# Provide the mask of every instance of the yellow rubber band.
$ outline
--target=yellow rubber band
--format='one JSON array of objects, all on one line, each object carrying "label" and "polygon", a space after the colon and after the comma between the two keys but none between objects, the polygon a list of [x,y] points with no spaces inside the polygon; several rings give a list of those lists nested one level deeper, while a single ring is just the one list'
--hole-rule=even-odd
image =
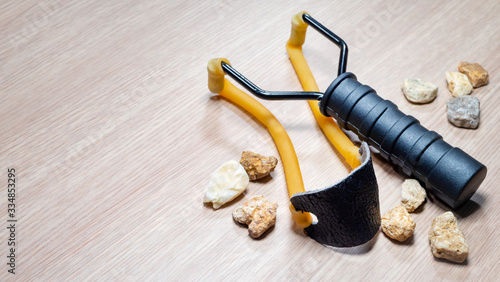
[{"label": "yellow rubber band", "polygon": [[[308,25],[303,21],[302,16],[305,12],[300,12],[292,17],[292,30],[290,38],[286,46],[290,59],[305,91],[320,91],[302,51],[302,45],[305,40],[306,29]],[[317,101],[309,101],[310,107],[320,127],[329,140],[340,153],[353,170],[361,164],[359,148],[353,144],[351,140],[345,135],[332,118],[324,116],[320,111]]]},{"label": "yellow rubber band", "polygon": [[[269,131],[276,145],[280,155],[284,169],[288,188],[289,196],[305,191],[298,161],[293,145],[283,126],[269,110],[256,100],[232,84],[231,82],[224,78],[224,73],[221,66],[221,60],[229,64],[226,59],[213,59],[209,61],[207,69],[209,74],[209,88],[211,91],[217,93],[241,107],[247,111],[261,122]],[[312,224],[312,219],[309,213],[296,211],[294,207],[290,204],[290,209],[294,220],[299,227],[304,228]]]}]

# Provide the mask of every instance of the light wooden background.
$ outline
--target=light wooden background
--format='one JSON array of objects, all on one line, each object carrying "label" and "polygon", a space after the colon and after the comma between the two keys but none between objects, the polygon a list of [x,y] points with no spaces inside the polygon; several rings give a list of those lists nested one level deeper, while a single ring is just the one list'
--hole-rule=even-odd
[{"label": "light wooden background", "polygon": [[[308,1],[244,1],[238,0],[202,1],[6,1],[0,3],[0,71],[1,157],[0,227],[7,224],[7,167],[16,168],[18,184],[17,275],[7,274],[7,228],[0,228],[0,280],[219,280],[421,280],[499,280],[499,184],[500,28],[500,4],[498,0],[474,1]],[[239,108],[207,91],[206,63],[212,57],[227,57],[233,66],[266,90],[302,89],[285,52],[292,14],[305,10],[344,39],[350,47],[348,70],[355,73],[360,81],[373,87],[382,97],[392,100],[405,112],[418,118],[428,129],[437,131],[450,143],[461,148],[488,166],[488,176],[470,203],[456,213],[471,250],[466,264],[450,263],[433,258],[426,236],[433,218],[449,209],[435,201],[427,201],[421,212],[413,215],[417,225],[415,235],[406,243],[395,243],[380,232],[371,243],[358,248],[330,249],[315,242],[294,226],[290,216],[282,163],[267,181],[250,183],[244,196],[217,211],[201,203],[211,174],[223,161],[238,160],[243,149],[277,157],[277,150],[265,128]],[[347,166],[319,130],[305,101],[262,101],[284,125],[293,141],[300,162],[306,189],[321,188],[347,176]],[[447,122],[445,102],[451,96],[446,86],[444,71],[457,71],[457,64],[462,60],[481,63],[490,73],[491,84],[473,91],[481,102],[481,126],[476,130],[458,129]],[[279,203],[277,225],[260,240],[250,239],[246,229],[233,223],[231,210],[257,193]],[[321,89],[325,89],[336,75],[338,49],[310,28],[304,50]],[[374,164],[379,184],[381,211],[385,212],[399,203],[402,177],[392,167],[375,154]],[[399,87],[405,77],[418,77],[439,85],[439,95],[430,105],[408,104]]]}]

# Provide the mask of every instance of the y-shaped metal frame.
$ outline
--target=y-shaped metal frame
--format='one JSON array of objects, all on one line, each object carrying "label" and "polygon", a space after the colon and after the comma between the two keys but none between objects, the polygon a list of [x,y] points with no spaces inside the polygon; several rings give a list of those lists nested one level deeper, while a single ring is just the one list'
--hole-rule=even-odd
[{"label": "y-shaped metal frame", "polygon": [[338,71],[337,75],[339,76],[346,72],[347,63],[348,49],[347,44],[338,36],[321,24],[308,14],[305,12],[302,16],[303,20],[312,27],[339,47],[340,51],[338,67]]},{"label": "y-shaped metal frame", "polygon": [[[222,61],[221,64],[223,71],[250,92],[261,99],[274,100],[319,100],[323,97],[324,93],[320,92],[304,91],[268,91],[261,89],[240,73],[230,65]],[[338,67],[338,75],[342,74],[346,71],[348,50],[347,44],[339,37],[309,15],[304,13],[302,17],[305,22],[310,25],[316,30],[335,44],[340,48],[339,62]]]},{"label": "y-shaped metal frame", "polygon": [[294,100],[319,100],[323,97],[324,93],[320,92],[298,91],[267,91],[260,88],[254,84],[230,65],[222,61],[221,65],[225,73],[235,80],[241,85],[253,94],[258,97],[262,99],[273,100],[287,100],[285,99]]}]

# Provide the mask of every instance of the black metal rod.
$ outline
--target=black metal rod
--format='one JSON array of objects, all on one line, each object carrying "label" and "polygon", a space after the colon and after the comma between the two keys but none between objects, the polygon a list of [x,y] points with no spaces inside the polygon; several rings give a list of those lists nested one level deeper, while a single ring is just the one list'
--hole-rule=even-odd
[{"label": "black metal rod", "polygon": [[254,84],[249,80],[237,71],[230,65],[222,61],[221,65],[225,73],[235,80],[254,95],[262,99],[273,100],[320,100],[323,96],[323,92],[299,91],[267,91],[260,88]]},{"label": "black metal rod", "polygon": [[348,48],[346,43],[338,36],[321,24],[308,14],[304,13],[303,16],[303,20],[312,27],[339,47],[340,51],[338,67],[338,76],[346,72],[348,52]]}]

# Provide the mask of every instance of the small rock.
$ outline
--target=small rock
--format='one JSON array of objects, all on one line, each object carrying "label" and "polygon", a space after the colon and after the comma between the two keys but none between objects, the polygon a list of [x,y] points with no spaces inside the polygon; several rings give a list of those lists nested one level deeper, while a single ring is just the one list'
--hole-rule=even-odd
[{"label": "small rock", "polygon": [[458,97],[466,95],[469,95],[472,91],[472,86],[469,80],[466,75],[458,72],[446,72],[446,78],[448,83],[448,87],[454,97]]},{"label": "small rock", "polygon": [[402,242],[406,240],[413,235],[416,225],[413,219],[406,209],[402,206],[397,206],[390,210],[382,216],[381,226],[384,233],[389,237],[396,240]]},{"label": "small rock", "polygon": [[278,160],[274,156],[269,157],[265,157],[261,155],[248,151],[243,151],[242,156],[240,163],[245,169],[248,175],[250,180],[256,180],[264,177],[270,174],[275,168],[277,164]]},{"label": "small rock", "polygon": [[469,128],[473,129],[477,128],[479,123],[480,117],[480,102],[478,98],[470,96],[463,96],[461,97],[448,99],[447,104],[447,116],[449,121],[454,125],[458,127]]},{"label": "small rock", "polygon": [[469,249],[464,236],[458,227],[456,218],[452,212],[446,212],[433,220],[431,228],[428,235],[433,255],[438,258],[443,258],[451,261],[460,263],[464,261],[469,253]]},{"label": "small rock", "polygon": [[458,66],[459,71],[467,76],[473,87],[476,88],[485,85],[487,85],[489,81],[489,75],[487,71],[480,65],[476,63],[461,62]]},{"label": "small rock", "polygon": [[408,212],[412,212],[418,208],[424,201],[426,197],[426,192],[424,188],[420,184],[417,180],[413,179],[406,179],[402,185],[402,200],[401,200],[403,207],[405,207]]},{"label": "small rock", "polygon": [[213,203],[213,208],[218,209],[226,203],[231,201],[244,192],[249,182],[249,178],[244,168],[236,161],[232,160],[225,163],[216,170],[212,175],[210,180],[209,187],[204,198],[204,203]]},{"label": "small rock", "polygon": [[438,87],[430,82],[426,82],[420,79],[416,78],[408,78],[403,81],[402,90],[406,98],[410,101],[416,103],[428,103],[435,99],[436,95],[437,95]]},{"label": "small rock", "polygon": [[275,224],[276,220],[276,212],[278,205],[276,202],[267,201],[263,196],[253,196],[250,200],[246,202],[235,210],[232,215],[234,220],[240,223],[248,225],[249,235],[253,238],[257,238],[261,236],[265,231]]}]

